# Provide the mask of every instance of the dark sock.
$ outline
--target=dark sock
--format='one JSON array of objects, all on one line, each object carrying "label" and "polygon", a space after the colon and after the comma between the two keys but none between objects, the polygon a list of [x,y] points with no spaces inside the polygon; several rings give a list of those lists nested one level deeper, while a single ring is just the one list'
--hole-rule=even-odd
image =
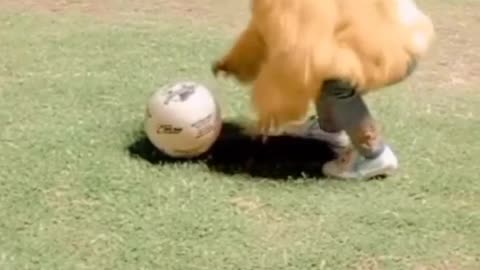
[{"label": "dark sock", "polygon": [[316,113],[318,118],[318,122],[321,129],[327,132],[334,133],[342,131],[342,129],[336,122],[334,115],[334,110],[332,102],[327,97],[324,92],[317,100],[315,105],[316,109]]}]

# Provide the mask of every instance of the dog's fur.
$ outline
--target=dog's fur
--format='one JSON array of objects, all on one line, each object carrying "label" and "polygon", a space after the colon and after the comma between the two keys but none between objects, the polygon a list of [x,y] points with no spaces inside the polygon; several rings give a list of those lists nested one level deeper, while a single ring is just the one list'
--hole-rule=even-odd
[{"label": "dog's fur", "polygon": [[387,86],[403,80],[410,65],[424,55],[429,49],[434,37],[434,27],[429,17],[419,10],[413,0],[251,0],[252,16],[247,26],[229,52],[212,66],[215,75],[220,72],[231,75],[240,82],[253,84],[252,102],[259,116],[259,128],[264,132],[292,121],[299,121],[305,116],[312,101],[316,99],[321,92],[323,81],[330,79],[347,80],[364,94]]}]

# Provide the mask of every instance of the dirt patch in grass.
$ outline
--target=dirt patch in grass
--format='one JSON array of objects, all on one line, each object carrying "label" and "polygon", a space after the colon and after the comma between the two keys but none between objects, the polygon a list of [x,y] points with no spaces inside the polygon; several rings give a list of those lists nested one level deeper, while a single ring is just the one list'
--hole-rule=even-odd
[{"label": "dirt patch in grass", "polygon": [[40,12],[54,14],[63,14],[71,12],[94,16],[98,19],[119,20],[129,20],[154,22],[161,20],[171,20],[196,24],[200,23],[223,28],[227,28],[237,27],[243,24],[248,14],[248,1],[222,0],[224,1],[212,0],[190,0],[186,1],[168,0],[145,1],[143,0],[103,0],[101,1],[91,0],[0,0],[0,8],[18,10]]},{"label": "dirt patch in grass", "polygon": [[414,77],[413,84],[416,88],[424,88],[424,90],[445,90],[453,94],[458,91],[462,93],[469,92],[480,84],[480,50],[480,27],[478,27],[480,20],[480,14],[477,12],[480,8],[480,2],[476,1],[461,1],[462,3],[447,2],[443,3],[430,1],[424,1],[426,6],[434,21],[436,27],[437,37],[436,43],[431,53],[425,60]]},{"label": "dirt patch in grass", "polygon": [[[453,270],[472,269],[471,266],[475,265],[474,260],[475,259],[471,257],[461,256],[454,256],[454,257],[437,262],[433,262],[425,264],[420,264],[415,266],[414,270]],[[471,267],[466,268],[468,264]]]},{"label": "dirt patch in grass", "polygon": [[[432,17],[435,23],[438,36],[435,46],[431,53],[408,83],[412,87],[428,94],[432,90],[444,90],[450,94],[462,93],[473,90],[480,82],[480,53],[478,49],[480,45],[480,14],[476,11],[480,10],[480,2],[472,0],[452,1],[445,1],[421,0],[420,4]],[[147,1],[143,0],[104,0],[100,1],[92,0],[0,0],[0,8],[10,8],[39,11],[57,14],[69,12],[74,12],[92,15],[98,18],[105,19],[145,21],[173,20],[196,24],[203,24],[213,27],[238,31],[244,24],[248,17],[249,11],[249,1],[225,0],[190,0],[186,1],[168,0]]]},{"label": "dirt patch in grass", "polygon": [[13,1],[9,0],[0,0],[0,7],[3,9],[19,10],[28,11],[35,11],[57,13],[70,11],[75,12],[80,12],[93,15],[100,16],[107,14],[107,11],[111,10],[112,5],[114,1],[110,0],[99,1],[89,0],[17,0]]}]

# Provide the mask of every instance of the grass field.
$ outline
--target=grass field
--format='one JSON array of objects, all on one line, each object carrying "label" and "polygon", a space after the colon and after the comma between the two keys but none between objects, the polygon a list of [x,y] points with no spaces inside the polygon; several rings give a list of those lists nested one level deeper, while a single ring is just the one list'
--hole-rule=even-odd
[{"label": "grass field", "polygon": [[224,103],[224,116],[227,121],[246,117],[248,113],[248,93],[233,82],[214,80],[210,74],[210,63],[226,49],[249,13],[242,1],[199,0],[185,1],[101,1],[15,1],[0,0],[0,270],[47,269],[142,269],[183,270],[272,269],[447,270],[480,269],[480,104],[477,88],[480,84],[480,56],[479,1],[420,1],[437,22],[439,37],[435,51],[411,80],[370,98],[369,102],[400,158],[402,169],[397,176],[381,181],[336,181],[322,178],[318,173],[321,163],[329,156],[324,146],[306,141],[278,140],[262,147],[241,136],[232,123],[212,151],[210,159],[180,162],[165,159],[152,149],[141,132],[146,97],[158,86],[179,79],[194,79],[216,86]]}]

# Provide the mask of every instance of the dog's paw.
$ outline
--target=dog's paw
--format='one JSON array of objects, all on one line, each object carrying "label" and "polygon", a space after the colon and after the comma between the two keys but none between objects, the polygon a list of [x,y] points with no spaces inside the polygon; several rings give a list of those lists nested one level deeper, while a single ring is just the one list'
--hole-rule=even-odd
[{"label": "dog's paw", "polygon": [[219,60],[212,63],[211,68],[212,73],[215,77],[219,77],[217,76],[221,75],[225,77],[229,77],[233,72],[227,62],[223,60]]}]

